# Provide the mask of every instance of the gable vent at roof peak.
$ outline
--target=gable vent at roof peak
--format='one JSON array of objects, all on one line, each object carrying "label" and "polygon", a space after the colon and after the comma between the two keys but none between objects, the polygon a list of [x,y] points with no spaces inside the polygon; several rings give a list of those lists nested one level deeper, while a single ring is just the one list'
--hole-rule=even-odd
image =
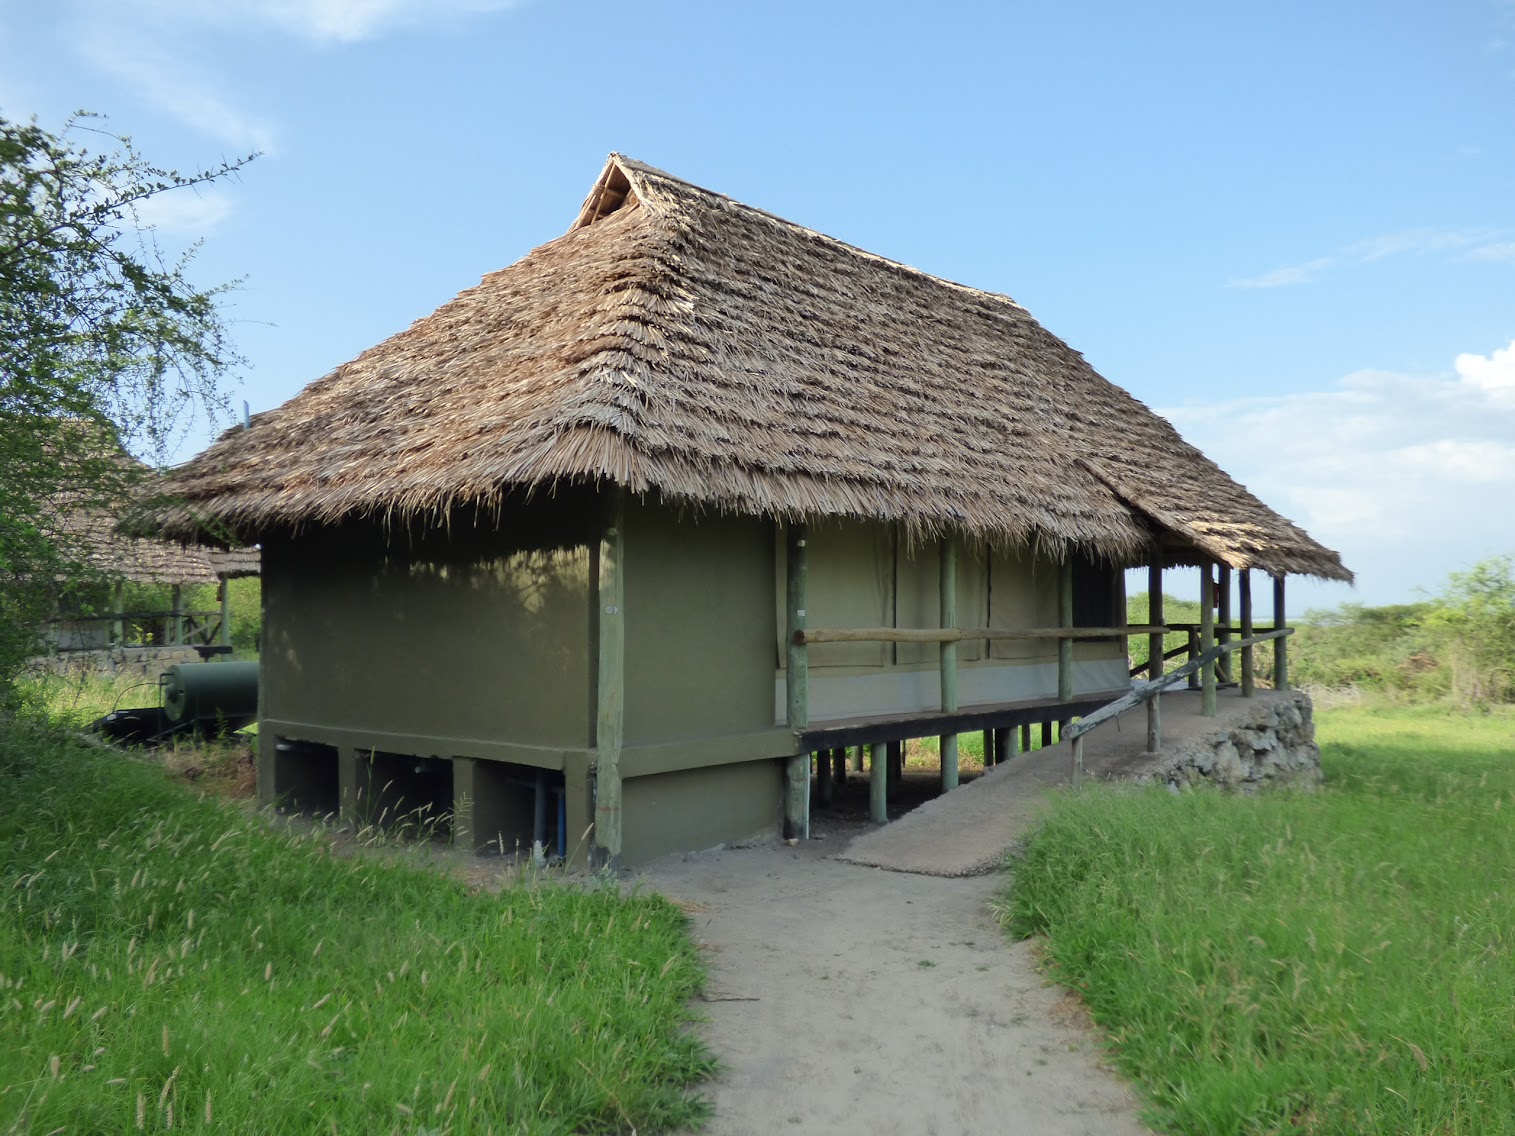
[{"label": "gable vent at roof peak", "polygon": [[619,156],[613,153],[582,206],[578,216],[570,231],[585,228],[616,211],[637,204],[638,198],[629,178],[618,160]]}]

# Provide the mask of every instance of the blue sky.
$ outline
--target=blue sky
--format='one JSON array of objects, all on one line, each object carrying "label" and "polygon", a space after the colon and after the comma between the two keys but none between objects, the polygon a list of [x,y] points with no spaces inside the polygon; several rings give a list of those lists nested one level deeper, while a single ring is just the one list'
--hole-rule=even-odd
[{"label": "blue sky", "polygon": [[1011,294],[1109,377],[1164,414],[1233,475],[1345,556],[1359,587],[1296,585],[1291,606],[1399,602],[1487,555],[1515,550],[1515,1],[1504,0],[1129,4],[1110,2],[736,5],[568,0],[0,0],[0,114],[56,127],[76,107],[102,112],[152,160],[186,169],[258,149],[264,154],[236,182],[162,203],[153,216],[167,245],[203,236],[195,277],[205,283],[243,278],[230,313],[249,366],[236,396],[263,410],[564,229],[612,149],[940,276]]}]

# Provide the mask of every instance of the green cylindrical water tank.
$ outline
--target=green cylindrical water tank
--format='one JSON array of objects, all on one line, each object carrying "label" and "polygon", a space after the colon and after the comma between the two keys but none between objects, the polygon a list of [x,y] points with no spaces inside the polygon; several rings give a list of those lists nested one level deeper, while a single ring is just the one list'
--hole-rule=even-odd
[{"label": "green cylindrical water tank", "polygon": [[217,662],[174,665],[168,668],[163,681],[163,706],[167,718],[174,722],[209,721],[224,720],[228,725],[249,723],[257,714],[259,665],[255,662]]}]

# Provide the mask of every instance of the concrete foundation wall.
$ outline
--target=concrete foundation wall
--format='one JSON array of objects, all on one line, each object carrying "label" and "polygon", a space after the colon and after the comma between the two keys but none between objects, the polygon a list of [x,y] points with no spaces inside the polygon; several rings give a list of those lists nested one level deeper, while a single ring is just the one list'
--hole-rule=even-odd
[{"label": "concrete foundation wall", "polygon": [[641,864],[674,852],[698,850],[775,832],[779,821],[782,784],[782,762],[772,759],[688,770],[627,779],[623,788],[623,861],[629,865]]}]

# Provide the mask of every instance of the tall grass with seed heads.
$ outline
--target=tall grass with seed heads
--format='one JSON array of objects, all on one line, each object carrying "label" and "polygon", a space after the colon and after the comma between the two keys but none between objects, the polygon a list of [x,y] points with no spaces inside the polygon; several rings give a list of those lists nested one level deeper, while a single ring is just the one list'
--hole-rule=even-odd
[{"label": "tall grass with seed heads", "polygon": [[1159,1131],[1181,1133],[1497,1134],[1515,1132],[1515,715],[1459,716],[1436,712],[1339,710],[1319,714],[1326,785],[1314,794],[1278,792],[1253,797],[1094,788],[1061,797],[1046,824],[1033,834],[1001,900],[1001,914],[1016,936],[1042,935],[1053,973],[1080,993],[1108,1037],[1114,1060],[1146,1090],[1150,1120]]},{"label": "tall grass with seed heads", "polygon": [[622,897],[615,887],[515,886],[493,895],[397,861],[339,855],[317,834],[271,830],[259,816],[185,792],[158,767],[77,744],[41,727],[8,722],[0,733],[0,1133],[76,1132],[569,1133],[654,1132],[698,1123],[706,1107],[691,1089],[712,1070],[711,1057],[688,1030],[688,1002],[701,986],[702,968],[679,911],[657,896]]}]

